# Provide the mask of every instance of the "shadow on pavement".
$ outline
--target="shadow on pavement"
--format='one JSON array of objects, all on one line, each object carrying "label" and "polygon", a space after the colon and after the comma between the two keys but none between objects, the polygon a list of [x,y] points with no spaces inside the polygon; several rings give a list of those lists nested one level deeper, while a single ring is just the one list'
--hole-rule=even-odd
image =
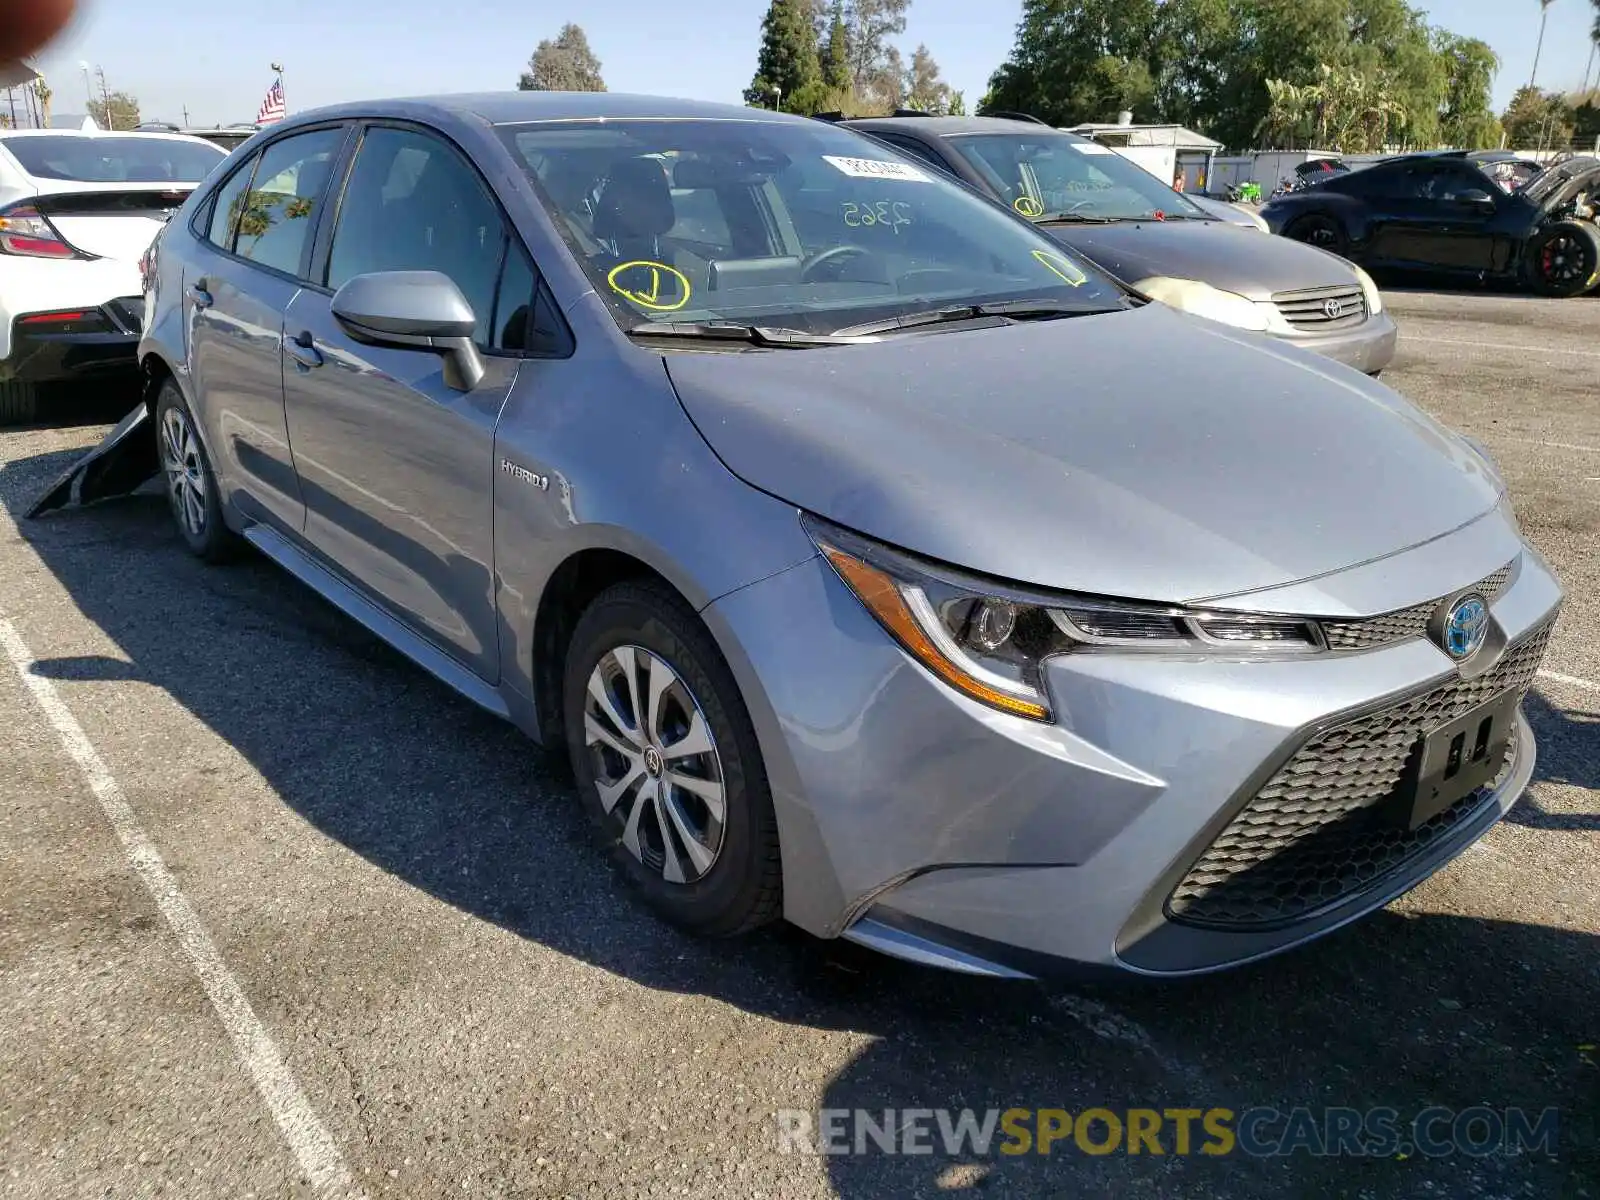
[{"label": "shadow on pavement", "polygon": [[[305,820],[384,870],[457,909],[650,988],[708,996],[780,1022],[865,1033],[876,1039],[833,1077],[820,1101],[825,1108],[1107,1108],[1392,1106],[1404,1121],[1426,1106],[1562,1109],[1559,1157],[1394,1157],[1361,1161],[1184,1157],[1147,1155],[1088,1157],[1064,1142],[1051,1157],[844,1156],[828,1159],[829,1178],[840,1197],[899,1200],[973,1190],[1008,1196],[1237,1195],[1481,1195],[1600,1196],[1595,1123],[1600,1104],[1600,938],[1591,933],[1449,916],[1381,914],[1314,947],[1223,977],[1160,986],[1069,989],[984,982],[918,970],[782,928],[734,943],[698,944],[656,923],[631,904],[589,840],[586,823],[566,786],[522,735],[473,708],[260,559],[209,569],[182,552],[160,495],[144,494],[17,525],[50,571],[128,660],[70,656],[39,662],[40,672],[59,679],[140,680],[164,690],[238,750]],[[1541,778],[1592,782],[1593,714],[1565,714],[1536,699],[1529,712],[1547,744]],[[0,467],[0,498],[15,517],[72,456],[56,453]],[[1575,837],[1593,826],[1528,821],[1546,837]],[[816,1098],[798,1092],[788,1104],[805,1110]]]}]

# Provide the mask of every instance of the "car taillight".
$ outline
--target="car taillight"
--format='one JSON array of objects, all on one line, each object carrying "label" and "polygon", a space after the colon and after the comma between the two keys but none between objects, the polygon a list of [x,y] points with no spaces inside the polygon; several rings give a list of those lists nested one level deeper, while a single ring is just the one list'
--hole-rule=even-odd
[{"label": "car taillight", "polygon": [[69,259],[79,257],[78,252],[64,241],[45,217],[30,205],[21,205],[0,213],[0,253],[22,256],[55,259]]},{"label": "car taillight", "polygon": [[138,266],[140,274],[142,293],[147,296],[153,291],[155,279],[155,256],[160,237],[159,233],[156,238],[140,257]]}]

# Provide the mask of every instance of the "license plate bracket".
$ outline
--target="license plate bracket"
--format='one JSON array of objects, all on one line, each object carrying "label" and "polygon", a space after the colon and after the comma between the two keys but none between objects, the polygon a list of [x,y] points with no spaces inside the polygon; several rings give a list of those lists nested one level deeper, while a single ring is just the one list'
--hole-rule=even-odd
[{"label": "license plate bracket", "polygon": [[1407,786],[1403,788],[1398,813],[1408,829],[1417,829],[1498,776],[1507,758],[1515,712],[1522,697],[1512,690],[1431,731],[1421,739]]}]

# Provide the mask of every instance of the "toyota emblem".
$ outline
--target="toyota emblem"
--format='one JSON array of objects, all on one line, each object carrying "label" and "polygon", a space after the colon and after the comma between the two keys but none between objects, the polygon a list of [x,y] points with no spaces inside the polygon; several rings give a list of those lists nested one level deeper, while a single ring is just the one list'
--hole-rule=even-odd
[{"label": "toyota emblem", "polygon": [[1344,314],[1344,303],[1341,298],[1334,297],[1325,301],[1323,308],[1328,320],[1337,320]]}]

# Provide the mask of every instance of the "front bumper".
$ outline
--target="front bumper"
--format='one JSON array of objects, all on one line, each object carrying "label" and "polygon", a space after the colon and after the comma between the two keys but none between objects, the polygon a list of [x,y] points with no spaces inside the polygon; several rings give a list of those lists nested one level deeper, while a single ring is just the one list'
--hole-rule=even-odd
[{"label": "front bumper", "polygon": [[1387,312],[1379,312],[1354,329],[1321,336],[1281,336],[1279,340],[1322,355],[1369,375],[1376,375],[1389,365],[1395,354],[1398,337],[1398,328]]},{"label": "front bumper", "polygon": [[97,306],[85,306],[71,311],[83,313],[82,321],[36,323],[37,314],[21,313],[12,319],[10,330],[10,355],[0,362],[0,379],[31,383],[74,381],[126,381],[137,376],[143,300],[139,297],[125,297]]},{"label": "front bumper", "polygon": [[[1120,974],[1185,975],[1233,966],[1298,946],[1361,916],[1421,882],[1487,830],[1524,790],[1535,760],[1532,733],[1518,716],[1518,753],[1507,771],[1443,831],[1284,920],[1231,929],[1172,918],[1173,891],[1270,778],[1321,731],[1447,685],[1459,675],[1448,656],[1420,636],[1369,650],[1276,661],[1219,661],[1145,654],[1081,653],[1050,659],[1046,672],[1058,722],[1048,726],[1002,715],[954,694],[901,654],[822,560],[815,560],[725,598],[714,606],[714,628],[736,640],[762,702],[752,706],[772,782],[783,842],[786,916],[820,936],[844,936],[906,958],[979,974],[1035,976],[1098,969]],[[1482,655],[1509,656],[1548,629],[1561,602],[1560,585],[1502,514],[1496,513],[1423,549],[1396,556],[1384,573],[1400,579],[1444,553],[1462,569],[1435,589],[1441,597],[1515,560],[1519,564],[1490,606],[1495,631]]]}]

